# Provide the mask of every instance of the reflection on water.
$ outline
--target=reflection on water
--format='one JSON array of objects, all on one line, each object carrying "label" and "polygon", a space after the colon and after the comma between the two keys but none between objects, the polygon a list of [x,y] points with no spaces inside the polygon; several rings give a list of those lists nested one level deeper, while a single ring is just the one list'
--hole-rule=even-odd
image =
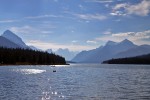
[{"label": "reflection on water", "polygon": [[[54,67],[46,66],[0,66],[0,100],[149,100],[150,98],[150,66],[148,65],[138,65],[140,66],[134,65],[105,65],[91,64],[85,65],[87,64],[81,64],[81,65],[59,66]],[[53,70],[58,70],[54,74]]]},{"label": "reflection on water", "polygon": [[33,69],[14,69],[13,71],[22,73],[23,74],[37,74],[42,73],[47,71],[45,70]]}]

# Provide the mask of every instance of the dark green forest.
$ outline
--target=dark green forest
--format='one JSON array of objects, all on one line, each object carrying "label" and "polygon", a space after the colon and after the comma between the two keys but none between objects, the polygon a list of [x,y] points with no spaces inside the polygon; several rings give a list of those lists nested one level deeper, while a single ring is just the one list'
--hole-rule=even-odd
[{"label": "dark green forest", "polygon": [[28,49],[19,49],[21,48],[13,49],[0,47],[0,65],[7,65],[11,64],[18,65],[51,65],[56,64],[54,65],[61,64],[66,64],[65,58],[62,57],[58,55],[51,53],[53,54],[46,53],[48,52],[36,51]]},{"label": "dark green forest", "polygon": [[108,60],[103,62],[105,64],[150,64],[150,54],[145,55],[140,56],[125,58],[121,58]]}]

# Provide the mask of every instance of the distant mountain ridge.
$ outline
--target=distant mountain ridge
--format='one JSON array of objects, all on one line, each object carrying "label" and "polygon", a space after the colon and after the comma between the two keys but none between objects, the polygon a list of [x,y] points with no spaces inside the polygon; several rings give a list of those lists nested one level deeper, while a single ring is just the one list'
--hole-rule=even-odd
[{"label": "distant mountain ridge", "polygon": [[46,51],[49,53],[54,53],[62,56],[65,57],[66,60],[69,61],[72,59],[74,59],[72,58],[76,56],[75,55],[79,52],[74,52],[69,50],[69,49],[66,48],[66,49],[59,48],[57,51],[53,51],[52,49],[47,49]]},{"label": "distant mountain ridge", "polygon": [[136,56],[148,53],[150,53],[150,45],[140,46],[136,45],[130,41],[126,39],[122,41],[117,43],[118,42],[109,41],[103,46],[100,47],[92,50],[87,51],[83,51],[77,54],[72,60],[73,62],[86,63],[100,63],[106,60],[108,60],[114,58],[118,58],[129,57]]}]

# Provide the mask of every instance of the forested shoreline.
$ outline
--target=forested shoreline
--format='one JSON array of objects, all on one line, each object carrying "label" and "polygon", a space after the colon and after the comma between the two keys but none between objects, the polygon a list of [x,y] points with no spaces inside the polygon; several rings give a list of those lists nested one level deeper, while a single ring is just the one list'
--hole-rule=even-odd
[{"label": "forested shoreline", "polygon": [[150,64],[150,54],[146,54],[148,55],[143,55],[134,57],[122,58],[114,59],[108,60],[103,62],[103,64]]},{"label": "forested shoreline", "polygon": [[0,47],[0,65],[51,65],[66,64],[65,58],[58,55],[52,53],[50,54],[46,52],[41,51],[37,51],[29,49],[24,49],[18,48],[14,49],[10,48],[6,48]]}]

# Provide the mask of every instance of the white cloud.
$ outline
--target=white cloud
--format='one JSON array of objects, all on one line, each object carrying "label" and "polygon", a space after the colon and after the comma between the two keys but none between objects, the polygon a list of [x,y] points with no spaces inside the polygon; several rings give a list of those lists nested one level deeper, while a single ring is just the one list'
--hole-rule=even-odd
[{"label": "white cloud", "polygon": [[127,32],[119,33],[107,34],[98,38],[94,39],[97,41],[102,41],[107,42],[109,40],[118,42],[124,40],[124,39],[128,39],[138,44],[150,44],[150,30],[145,30],[147,31],[137,32]]},{"label": "white cloud", "polygon": [[122,33],[112,34],[113,37],[123,38],[124,37],[130,38],[132,40],[139,40],[150,39],[150,30],[146,30],[148,31],[138,32],[128,32]]},{"label": "white cloud", "polygon": [[121,3],[123,4],[118,4],[112,9],[117,10],[121,8],[125,8],[129,5],[126,3]]},{"label": "white cloud", "polygon": [[129,14],[133,14],[141,16],[147,16],[150,12],[150,1],[146,0],[143,0],[142,2],[136,5],[132,5],[128,7],[126,7],[126,9],[128,13]]},{"label": "white cloud", "polygon": [[60,44],[56,43],[44,42],[36,40],[30,40],[32,41],[28,41],[27,44],[28,45],[32,45],[38,48],[40,48],[44,50],[51,48],[54,50],[56,50],[60,48],[65,49],[67,48],[72,51],[77,51],[88,50],[96,48],[93,46],[78,45],[73,44],[75,45],[69,44]]},{"label": "white cloud", "polygon": [[134,32],[126,32],[124,33],[120,33],[112,34],[113,37],[126,37],[131,36],[135,36],[136,33]]},{"label": "white cloud", "polygon": [[98,42],[89,40],[85,42],[92,44],[96,44]]},{"label": "white cloud", "polygon": [[132,14],[140,16],[147,16],[150,12],[150,1],[148,0],[141,0],[141,2],[137,4],[126,4],[128,3],[116,4],[113,8],[113,10],[110,14],[114,16],[116,15],[121,16],[129,15]]},{"label": "white cloud", "polygon": [[86,20],[103,20],[107,19],[107,17],[103,15],[97,14],[74,14],[75,16],[81,19]]}]

